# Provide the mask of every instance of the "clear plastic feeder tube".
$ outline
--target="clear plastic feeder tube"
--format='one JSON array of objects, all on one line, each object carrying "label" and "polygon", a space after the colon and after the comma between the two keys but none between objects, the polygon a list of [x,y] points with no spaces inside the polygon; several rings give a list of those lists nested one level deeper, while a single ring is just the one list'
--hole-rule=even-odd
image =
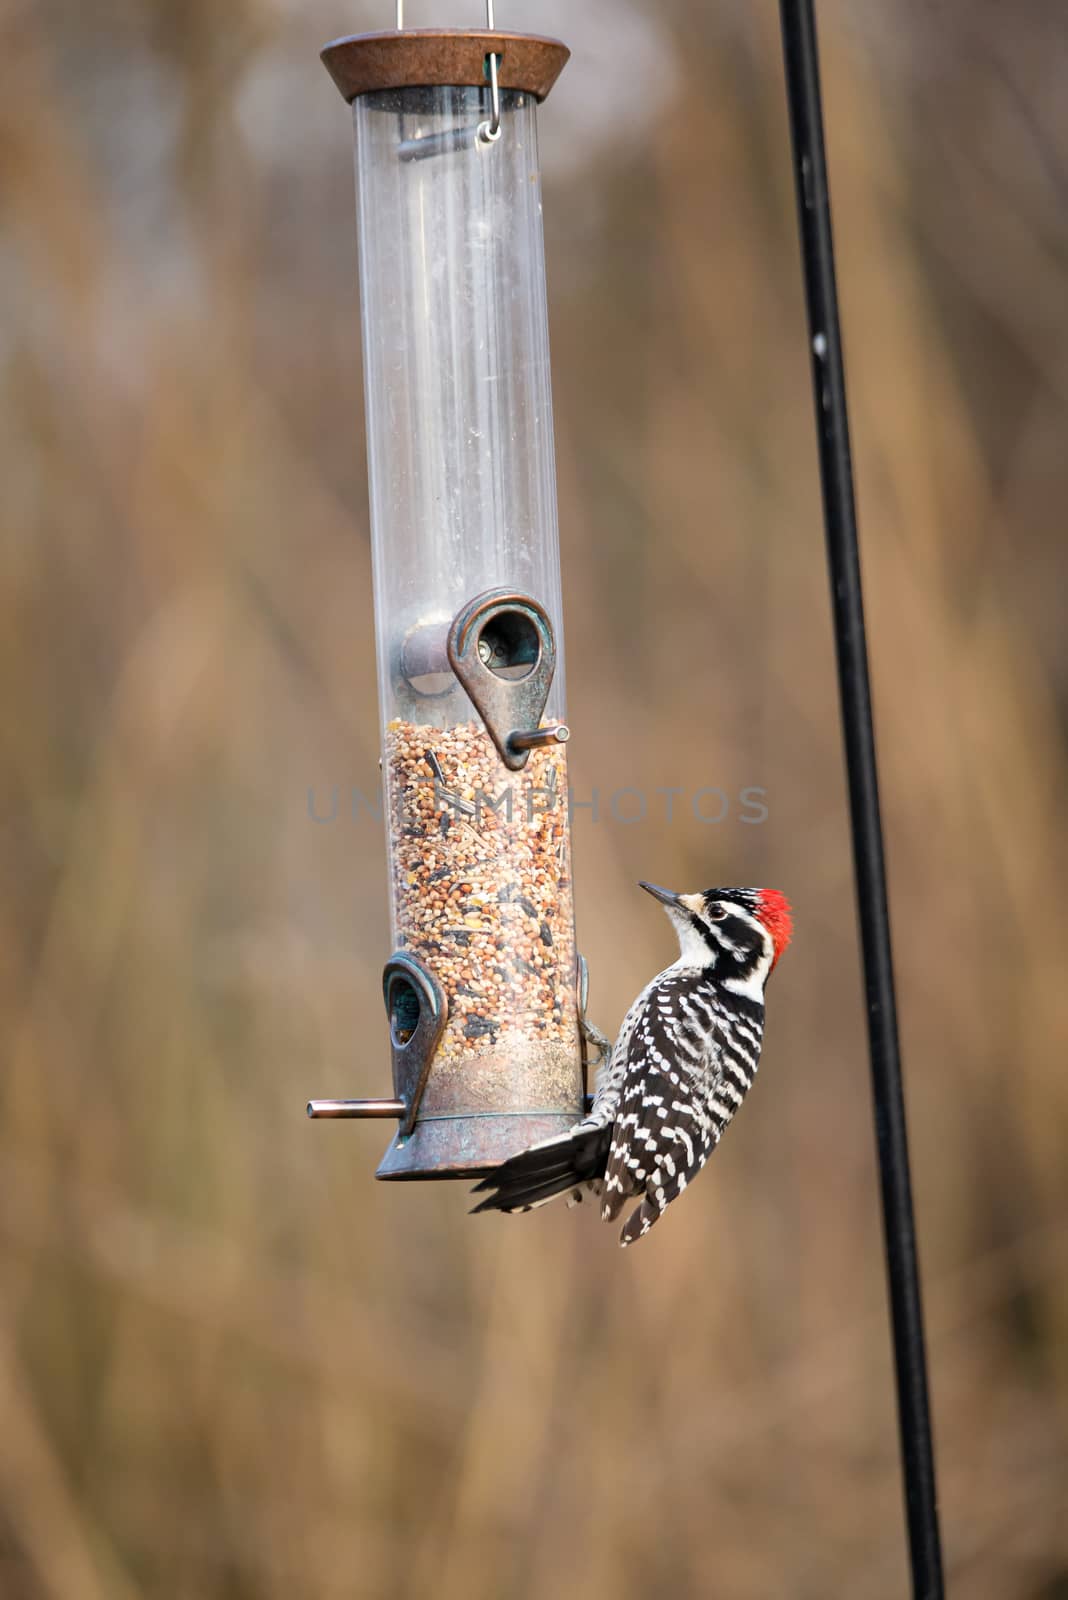
[{"label": "clear plastic feeder tube", "polygon": [[[499,136],[487,139],[488,90],[474,81],[358,88],[353,103],[374,593],[391,868],[394,945],[425,964],[445,991],[449,1018],[429,1075],[415,1136],[427,1144],[435,1120],[466,1118],[466,1133],[447,1151],[453,1167],[472,1170],[519,1147],[531,1132],[549,1134],[577,1113],[581,1095],[566,761],[563,743],[531,750],[521,770],[512,770],[449,661],[448,638],[454,621],[478,596],[500,589],[518,600],[477,635],[478,656],[504,685],[520,683],[546,656],[521,602],[530,601],[547,618],[557,661],[539,725],[564,721],[563,634],[535,92],[509,85],[507,68],[525,45],[565,55],[559,44],[488,35],[502,65]],[[485,1119],[540,1118],[538,1128],[492,1129]],[[379,35],[393,54],[418,47]],[[360,78],[359,41],[347,41]],[[345,90],[329,47],[326,64]]]},{"label": "clear plastic feeder tube", "polygon": [[478,136],[487,108],[483,89],[437,85],[367,93],[353,102],[372,542],[381,705],[385,725],[398,718],[449,728],[470,721],[475,712],[444,657],[447,628],[463,604],[483,592],[500,586],[528,594],[546,608],[556,637],[557,664],[546,716],[563,719],[562,620],[541,199],[534,96],[520,91],[501,91],[501,134],[491,143]]}]

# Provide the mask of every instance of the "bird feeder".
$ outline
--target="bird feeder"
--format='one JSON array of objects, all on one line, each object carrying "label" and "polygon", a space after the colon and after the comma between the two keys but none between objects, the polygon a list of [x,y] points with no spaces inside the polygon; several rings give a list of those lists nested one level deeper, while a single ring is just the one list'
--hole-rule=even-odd
[{"label": "bird feeder", "polygon": [[378,1170],[379,1178],[468,1177],[569,1126],[581,1113],[585,1085],[568,822],[562,619],[540,184],[535,117],[570,53],[556,40],[496,31],[397,31],[338,39],[321,56],[353,113],[375,613],[394,952],[382,975],[393,1071],[393,1097],[377,1101],[312,1101],[310,1116],[395,1116],[399,1128]]}]

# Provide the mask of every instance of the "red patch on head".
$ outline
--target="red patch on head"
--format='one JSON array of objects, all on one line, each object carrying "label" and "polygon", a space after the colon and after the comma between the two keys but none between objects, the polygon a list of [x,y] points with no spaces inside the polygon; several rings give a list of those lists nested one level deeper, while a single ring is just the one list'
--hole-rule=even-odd
[{"label": "red patch on head", "polygon": [[771,935],[774,947],[773,968],[789,944],[792,936],[793,926],[790,906],[785,896],[777,890],[764,889],[760,891],[756,915]]}]

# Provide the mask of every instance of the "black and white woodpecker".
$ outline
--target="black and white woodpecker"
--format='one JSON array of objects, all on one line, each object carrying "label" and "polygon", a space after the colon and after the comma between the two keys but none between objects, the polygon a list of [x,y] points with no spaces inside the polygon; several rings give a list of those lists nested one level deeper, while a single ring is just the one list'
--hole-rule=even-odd
[{"label": "black and white woodpecker", "polygon": [[779,891],[755,888],[717,888],[681,895],[645,882],[640,886],[662,903],[678,934],[680,957],[648,983],[626,1014],[614,1046],[599,1070],[595,1097],[587,1115],[567,1132],[510,1158],[485,1177],[473,1191],[487,1195],[474,1210],[527,1211],[566,1193],[573,1204],[587,1191],[601,1196],[603,1220],[614,1221],[629,1200],[641,1198],[623,1226],[619,1242],[625,1246],[644,1235],[701,1169],[742,1102],[756,1073],[763,1033],[765,984],[793,934],[789,904]]}]

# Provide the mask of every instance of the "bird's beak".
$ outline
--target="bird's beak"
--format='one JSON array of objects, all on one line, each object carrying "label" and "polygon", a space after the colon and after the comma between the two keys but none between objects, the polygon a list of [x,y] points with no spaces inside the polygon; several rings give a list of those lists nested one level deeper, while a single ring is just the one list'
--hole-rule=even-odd
[{"label": "bird's beak", "polygon": [[672,908],[678,907],[680,900],[679,895],[662,887],[643,881],[639,881],[639,886],[663,904]]}]

